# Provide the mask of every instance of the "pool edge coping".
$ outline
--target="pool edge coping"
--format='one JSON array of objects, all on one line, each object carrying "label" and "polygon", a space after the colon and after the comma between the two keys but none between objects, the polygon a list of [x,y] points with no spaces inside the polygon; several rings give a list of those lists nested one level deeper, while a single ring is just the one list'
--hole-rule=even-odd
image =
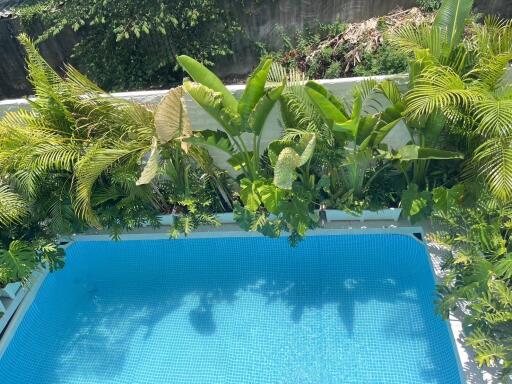
[{"label": "pool edge coping", "polygon": [[[432,275],[436,283],[440,280],[441,276],[439,275],[434,263],[434,256],[429,248],[429,243],[425,240],[425,235],[430,232],[422,225],[397,226],[392,224],[386,227],[368,227],[354,222],[355,227],[318,228],[309,231],[307,236],[361,235],[370,234],[392,234],[405,235],[421,245],[427,254]],[[479,369],[476,363],[468,352],[467,348],[462,342],[463,333],[462,320],[451,314],[447,323],[453,350],[455,354],[461,380],[468,384],[489,384],[492,376],[488,373]],[[26,313],[30,307],[49,272],[46,268],[36,276],[29,289],[4,331],[3,335],[0,339],[0,359],[2,358]],[[226,231],[222,230],[223,225],[217,230],[199,230],[186,237],[180,235],[181,239],[195,239],[225,237],[264,237],[258,232],[248,232],[238,228],[230,228]],[[138,233],[134,232],[122,234],[119,240],[169,240],[168,231],[162,231],[161,228],[152,232]],[[72,236],[72,240],[61,247],[65,249],[77,242],[102,241],[113,241],[108,234],[81,234]],[[421,234],[422,240],[414,236],[415,232]]]}]

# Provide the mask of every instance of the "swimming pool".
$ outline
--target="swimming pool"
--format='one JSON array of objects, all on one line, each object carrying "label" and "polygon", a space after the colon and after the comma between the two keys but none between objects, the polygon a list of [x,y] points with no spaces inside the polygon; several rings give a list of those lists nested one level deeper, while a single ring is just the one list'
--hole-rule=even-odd
[{"label": "swimming pool", "polygon": [[254,384],[425,383],[461,383],[457,362],[447,324],[434,314],[434,281],[425,247],[411,237],[403,235],[310,236],[295,248],[290,248],[286,240],[255,237],[76,243],[69,247],[66,268],[47,277],[0,361],[1,384],[164,384]]}]

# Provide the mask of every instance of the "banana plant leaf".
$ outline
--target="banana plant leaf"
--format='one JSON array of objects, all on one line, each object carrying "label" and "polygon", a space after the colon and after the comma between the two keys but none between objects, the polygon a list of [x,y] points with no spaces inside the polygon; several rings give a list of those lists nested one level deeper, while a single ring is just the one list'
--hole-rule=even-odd
[{"label": "banana plant leaf", "polygon": [[473,7],[473,0],[444,0],[436,15],[433,26],[439,29],[442,34],[446,33],[447,43],[451,50],[461,42],[464,31],[465,24],[470,14]]},{"label": "banana plant leaf", "polygon": [[333,131],[343,133],[348,135],[352,139],[356,140],[358,133],[359,125],[361,120],[362,102],[362,97],[360,93],[356,92],[350,120],[348,120],[342,123],[336,121],[333,126]]},{"label": "banana plant leaf", "polygon": [[395,126],[401,121],[401,117],[383,126],[379,127],[375,127],[373,130],[360,145],[360,149],[363,150],[367,148],[378,147]]},{"label": "banana plant leaf", "polygon": [[397,160],[403,161],[426,160],[434,160],[463,159],[464,155],[458,152],[442,150],[431,148],[421,147],[417,145],[406,145],[398,150],[397,153],[392,155],[392,159]]},{"label": "banana plant leaf", "polygon": [[256,135],[260,135],[263,129],[263,127],[267,118],[275,104],[279,99],[285,87],[284,81],[281,86],[272,89],[266,92],[259,101],[254,108],[250,116],[250,123],[251,131]]},{"label": "banana plant leaf", "polygon": [[[261,62],[259,65],[249,78],[247,84],[238,104],[238,112],[240,115],[242,121],[248,121],[250,115],[258,102],[265,94],[265,86],[272,62],[271,58]],[[243,127],[243,131],[249,131],[249,127]]]},{"label": "banana plant leaf", "polygon": [[306,91],[309,89],[315,91],[319,93],[329,100],[335,107],[338,110],[346,117],[348,114],[345,107],[343,103],[342,103],[329,91],[326,88],[312,80],[310,80],[305,83]]},{"label": "banana plant leaf", "polygon": [[182,67],[191,77],[195,81],[212,90],[221,94],[222,96],[221,100],[224,107],[229,109],[234,112],[236,112],[238,108],[238,102],[231,92],[227,89],[219,78],[211,71],[202,64],[190,57],[185,55],[177,56],[177,61]]},{"label": "banana plant leaf", "polygon": [[306,91],[308,95],[312,101],[317,107],[322,117],[331,128],[335,122],[340,124],[345,122],[349,119],[347,117],[339,107],[337,104],[332,101],[332,98],[326,96],[318,91],[317,83],[311,83],[316,85],[312,89],[310,81],[306,85]]},{"label": "banana plant leaf", "polygon": [[240,119],[238,115],[225,108],[222,102],[222,94],[211,89],[201,84],[188,81],[185,81],[183,85],[184,88],[197,103],[211,116],[230,134],[233,136],[238,136],[241,134]]}]

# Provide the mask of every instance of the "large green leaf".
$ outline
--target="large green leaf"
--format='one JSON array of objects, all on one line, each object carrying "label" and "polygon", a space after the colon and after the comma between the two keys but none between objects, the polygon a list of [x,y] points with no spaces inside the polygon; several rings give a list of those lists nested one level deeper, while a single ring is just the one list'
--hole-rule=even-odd
[{"label": "large green leaf", "polygon": [[164,97],[155,110],[154,117],[155,131],[157,136],[161,143],[165,143],[179,136],[187,136],[191,134],[191,125],[182,100],[184,93],[183,87],[172,88],[166,96]]},{"label": "large green leaf", "polygon": [[229,110],[225,108],[222,102],[222,97],[221,93],[215,92],[211,89],[201,84],[188,81],[185,81],[183,85],[184,88],[197,103],[225,129],[231,135],[236,136],[240,134],[240,129],[239,122],[236,115]]},{"label": "large green leaf", "polygon": [[316,136],[312,134],[306,143],[301,145],[302,152],[300,156],[297,152],[297,148],[287,147],[282,150],[281,151],[275,163],[274,172],[274,184],[278,187],[285,190],[290,190],[296,177],[295,169],[305,164],[311,157],[314,151],[316,140]]},{"label": "large green leaf", "polygon": [[238,104],[238,113],[242,116],[242,121],[247,122],[250,114],[256,105],[265,93],[265,86],[272,62],[271,58],[266,60],[262,61],[249,78],[247,84]]},{"label": "large green leaf", "polygon": [[260,198],[258,190],[265,183],[261,180],[257,180],[253,181],[245,178],[240,181],[240,197],[246,208],[253,212],[255,212],[260,206],[262,202]]},{"label": "large green leaf", "polygon": [[177,56],[177,61],[192,78],[196,82],[201,84],[215,92],[222,94],[222,102],[224,106],[234,112],[237,112],[238,102],[231,92],[227,89],[219,78],[211,71],[203,65],[191,57],[185,55]]},{"label": "large green leaf", "polygon": [[463,198],[464,190],[464,185],[458,184],[450,189],[442,187],[435,188],[432,192],[433,196],[434,206],[435,210],[440,212],[447,213],[452,209],[458,208]]},{"label": "large green leaf", "polygon": [[407,190],[402,192],[401,200],[402,214],[410,219],[411,223],[415,224],[414,223],[422,218],[427,217],[430,212],[431,202],[431,194],[427,191],[419,191],[418,186],[413,183],[408,186]]},{"label": "large green leaf", "polygon": [[306,85],[306,91],[309,96],[318,109],[323,119],[331,126],[335,123],[342,123],[347,121],[347,117],[338,107],[335,103],[324,95],[320,93],[316,90]]},{"label": "large green leaf", "polygon": [[398,150],[397,154],[395,158],[402,161],[423,160],[438,160],[459,159],[463,159],[464,157],[462,153],[456,152],[422,147],[415,145],[406,145]]},{"label": "large green leaf", "polygon": [[378,147],[395,126],[401,121],[401,117],[384,125],[380,127],[374,127],[374,128],[370,135],[367,136],[365,140],[361,143],[360,148],[362,150],[373,147]]},{"label": "large green leaf", "polygon": [[11,282],[27,279],[31,273],[36,267],[37,263],[36,259],[36,255],[33,248],[32,248],[27,244],[21,241],[14,240],[10,242],[8,249],[4,249],[0,248],[0,267],[7,271],[7,277],[10,283]]},{"label": "large green leaf", "polygon": [[263,127],[268,116],[275,104],[280,97],[284,89],[285,85],[284,82],[282,85],[267,92],[265,94],[259,101],[251,114],[250,119],[250,129],[255,135],[259,135],[262,131]]},{"label": "large green leaf", "polygon": [[335,122],[332,128],[333,131],[343,133],[348,135],[351,139],[355,140],[357,139],[359,126],[361,119],[362,102],[363,102],[361,94],[358,92],[356,92],[354,100],[354,104],[352,108],[351,116],[350,120],[347,120],[343,122]]},{"label": "large green leaf", "polygon": [[145,166],[139,178],[136,182],[136,185],[145,185],[150,183],[157,174],[159,165],[158,162],[159,158],[158,147],[158,141],[155,136],[152,141],[151,150],[149,157]]},{"label": "large green leaf", "polygon": [[220,150],[233,156],[234,152],[233,147],[228,135],[224,132],[220,131],[206,130],[198,132],[193,136],[185,140],[193,144],[204,146],[209,146]]},{"label": "large green leaf", "polygon": [[279,213],[279,205],[286,195],[286,191],[283,190],[274,185],[270,184],[266,184],[257,189],[261,197],[261,200],[268,212],[276,214]]},{"label": "large green leaf", "polygon": [[318,83],[314,81],[310,80],[305,83],[306,91],[309,89],[313,90],[322,95],[330,101],[335,107],[337,109],[342,112],[343,116],[348,116],[348,114],[344,105],[326,88]]},{"label": "large green leaf", "polygon": [[440,8],[437,13],[434,23],[434,27],[441,29],[441,31],[445,32],[447,36],[447,41],[451,49],[456,46],[461,42],[464,30],[465,23],[471,12],[473,5],[473,0],[444,0]]}]

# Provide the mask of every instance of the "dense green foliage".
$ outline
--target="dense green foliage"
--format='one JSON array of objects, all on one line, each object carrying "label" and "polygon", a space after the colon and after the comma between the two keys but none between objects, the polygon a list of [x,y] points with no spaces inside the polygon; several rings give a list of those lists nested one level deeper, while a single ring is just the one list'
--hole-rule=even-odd
[{"label": "dense green foliage", "polygon": [[79,40],[73,51],[73,62],[81,68],[87,75],[102,87],[110,90],[143,89],[174,85],[181,81],[181,72],[178,68],[175,58],[177,54],[188,54],[210,64],[217,58],[231,54],[230,46],[233,34],[238,32],[239,28],[234,20],[224,9],[222,1],[214,0],[189,0],[175,1],[169,0],[147,1],[99,0],[85,1],[71,0],[49,0],[44,3],[20,10],[25,28],[32,34],[40,31],[42,23],[44,32],[39,38],[39,42],[68,28],[78,31]]},{"label": "dense green foliage", "polygon": [[443,1],[439,0],[417,0],[417,3],[419,7],[428,12],[430,12],[435,11],[439,9]]},{"label": "dense green foliage", "polygon": [[439,309],[446,318],[452,310],[462,310],[466,315],[464,321],[467,343],[475,349],[477,362],[481,365],[492,366],[504,366],[503,375],[510,374],[512,366],[512,291],[511,287],[512,271],[512,246],[510,237],[512,213],[510,203],[504,204],[498,202],[484,190],[480,190],[475,184],[470,187],[459,185],[450,189],[440,188],[434,190],[435,209],[433,214],[435,225],[440,229],[433,238],[440,244],[447,246],[451,251],[443,266],[446,274],[439,288]]},{"label": "dense green foliage", "polygon": [[[231,206],[231,199],[224,200],[220,192],[226,189],[223,173],[213,167],[207,153],[199,149],[189,149],[182,142],[187,133],[186,120],[173,113],[170,118],[166,112],[182,108],[180,97],[166,97],[156,110],[109,96],[72,67],[67,68],[65,77],[59,76],[41,57],[30,40],[25,35],[19,38],[27,50],[27,65],[37,99],[30,101],[31,111],[21,110],[6,115],[0,122],[0,243],[1,254],[0,263],[2,283],[26,278],[28,273],[40,263],[58,268],[61,252],[52,244],[57,235],[65,235],[91,227],[108,229],[116,239],[122,231],[140,227],[147,223],[158,226],[157,214],[164,212],[183,212],[175,227],[188,234],[198,224],[216,222],[209,210],[220,211]],[[153,155],[147,156],[148,152],[157,153],[158,159]]]},{"label": "dense green foliage", "polygon": [[[171,89],[158,106],[146,106],[114,98],[69,66],[63,78],[49,67],[26,36],[20,38],[27,50],[29,75],[36,93],[30,109],[7,114],[0,122],[0,283],[25,278],[41,263],[57,269],[62,264],[59,251],[52,243],[56,235],[94,228],[109,230],[116,239],[123,232],[149,223],[158,227],[161,213],[175,214],[170,237],[189,233],[200,224],[218,224],[215,212],[232,211],[239,227],[274,238],[286,232],[293,246],[311,229],[320,226],[324,207],[353,211],[401,206],[403,215],[412,222],[432,218],[437,231],[432,240],[450,247],[442,268],[446,276],[438,290],[438,310],[445,316],[458,309],[465,313],[466,341],[475,350],[479,364],[498,368],[504,383],[512,365],[512,270],[510,241],[512,188],[512,89],[506,68],[512,59],[512,22],[489,17],[481,24],[471,19],[472,1],[445,0],[434,18],[417,24],[404,23],[386,31],[382,56],[368,58],[373,62],[361,72],[398,66],[405,70],[403,59],[407,58],[408,84],[370,79],[361,82],[346,100],[335,96],[328,88],[308,78],[319,73],[339,74],[340,62],[332,60],[334,52],[316,53],[310,66],[302,67],[299,53],[330,34],[339,34],[343,27],[304,33],[295,56],[286,54],[276,62],[266,56],[252,73],[240,97],[235,97],[220,79],[202,63],[208,58],[181,55],[174,59],[190,77],[179,87]],[[199,130],[190,123],[182,98],[186,93],[217,122],[219,130]],[[126,31],[117,31],[116,40],[137,38],[135,23]],[[401,129],[402,144],[389,140],[389,133]],[[214,165],[213,149],[221,152],[227,161]],[[341,48],[336,54],[349,55]]]}]

